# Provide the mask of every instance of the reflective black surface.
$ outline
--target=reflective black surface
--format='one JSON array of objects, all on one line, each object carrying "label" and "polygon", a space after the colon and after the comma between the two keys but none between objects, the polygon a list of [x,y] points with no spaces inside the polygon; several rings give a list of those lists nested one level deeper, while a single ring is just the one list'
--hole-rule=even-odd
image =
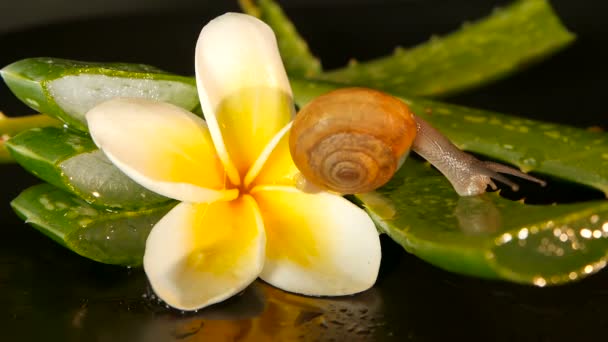
[{"label": "reflective black surface", "polygon": [[[142,271],[98,264],[76,256],[19,221],[8,204],[21,190],[38,181],[15,165],[0,165],[0,341],[55,340],[61,341],[272,340],[416,340],[579,341],[601,339],[608,322],[608,273],[604,271],[582,282],[560,287],[543,289],[462,277],[435,268],[406,253],[389,239],[383,239],[383,264],[377,285],[365,294],[346,298],[316,299],[290,295],[258,282],[236,298],[196,313],[183,313],[169,309],[154,300]],[[92,12],[85,18],[47,24],[15,29],[0,35],[0,66],[24,57],[49,56],[84,60],[138,62],[150,64],[178,73],[192,74],[194,43],[202,25],[214,16],[237,8],[235,4],[221,2],[186,3],[183,7],[141,10],[133,4],[127,13],[115,8],[110,16]],[[598,1],[555,1],[556,7],[568,26],[580,36],[574,46],[545,62],[528,68],[519,74],[474,92],[447,99],[452,102],[579,126],[608,126],[605,93],[608,27],[602,24],[608,10]],[[282,2],[327,68],[337,67],[352,57],[364,59],[389,53],[396,44],[407,46],[424,41],[433,33],[442,34],[458,27],[461,22],[482,16],[504,1],[411,1]],[[28,114],[30,110],[16,100],[2,83],[0,87],[0,109],[10,115]],[[564,186],[562,192],[549,195],[567,197],[577,188]],[[0,10],[0,20],[11,13]]]}]

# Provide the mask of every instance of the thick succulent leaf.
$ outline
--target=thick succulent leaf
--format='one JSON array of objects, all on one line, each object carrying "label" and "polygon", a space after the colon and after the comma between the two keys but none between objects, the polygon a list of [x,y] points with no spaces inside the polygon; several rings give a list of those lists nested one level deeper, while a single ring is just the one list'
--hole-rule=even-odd
[{"label": "thick succulent leaf", "polygon": [[172,202],[158,208],[135,211],[111,211],[93,207],[84,201],[49,184],[40,184],[27,189],[11,202],[12,207],[19,216],[41,232],[67,248],[85,257],[103,263],[136,266],[141,265],[143,256],[146,239],[151,229],[176,203]]},{"label": "thick succulent leaf", "polygon": [[[503,114],[410,97],[395,92],[392,94],[399,97],[408,104],[414,113],[428,121],[461,149],[479,154],[514,165],[527,172],[532,171],[596,188],[608,195],[608,134],[603,132],[592,132],[578,128],[556,124],[520,118]],[[292,88],[297,105],[301,107],[319,95],[341,87],[340,85],[302,80],[291,78]]]},{"label": "thick succulent leaf", "polygon": [[32,128],[51,126],[61,126],[61,122],[49,116],[43,114],[39,114],[19,117],[7,117],[0,111],[0,163],[8,163],[14,161],[6,147],[6,141],[15,135],[22,131]]},{"label": "thick succulent leaf", "polygon": [[[608,194],[608,153],[608,139],[606,134],[601,132],[591,132],[567,126],[517,118],[507,115],[410,97],[398,92],[391,92],[403,99],[417,115],[423,117],[452,140],[457,146],[468,151],[477,153],[518,166],[525,171],[532,171],[561,178],[596,188]],[[315,97],[345,85],[291,78],[291,82],[296,102],[300,107]]]},{"label": "thick succulent leaf", "polygon": [[481,85],[514,72],[529,64],[555,52],[570,44],[574,39],[574,35],[563,26],[546,0],[520,0],[502,9],[496,10],[489,16],[479,21],[465,25],[461,29],[441,38],[434,37],[430,41],[409,49],[398,48],[393,55],[361,63],[352,63],[347,67],[322,74],[317,78],[350,85],[360,85],[393,92],[421,96],[435,96],[451,94]]},{"label": "thick succulent leaf", "polygon": [[146,98],[168,102],[192,111],[199,104],[195,82],[191,78],[169,74],[157,68],[141,64],[109,63],[105,64],[50,58],[30,58],[15,62],[3,68],[0,73],[11,90],[19,99],[32,108],[38,111],[60,119],[73,128],[83,131],[88,131],[84,116],[87,111],[99,103],[118,96]]},{"label": "thick succulent leaf", "polygon": [[322,71],[320,61],[311,53],[305,40],[301,37],[292,23],[277,3],[271,0],[240,0],[239,2],[244,12],[257,17],[267,23],[273,30],[277,38],[278,45],[287,73],[291,76],[313,77]]},{"label": "thick succulent leaf", "polygon": [[76,195],[95,206],[118,208],[136,208],[156,206],[166,203],[169,199],[148,190],[133,181],[111,163],[103,153],[95,145],[90,138],[76,134],[64,129],[56,127],[47,127],[30,129],[19,134],[7,141],[7,147],[16,161],[27,170],[42,179],[52,184]]},{"label": "thick succulent leaf", "polygon": [[482,277],[502,279],[541,286],[563,283],[587,276],[603,268],[608,257],[608,201],[595,201],[573,204],[547,205],[529,205],[505,199],[494,193],[471,197],[460,197],[453,190],[449,182],[437,171],[417,160],[409,159],[386,186],[374,192],[357,196],[379,227],[411,253],[441,268],[454,272]]}]

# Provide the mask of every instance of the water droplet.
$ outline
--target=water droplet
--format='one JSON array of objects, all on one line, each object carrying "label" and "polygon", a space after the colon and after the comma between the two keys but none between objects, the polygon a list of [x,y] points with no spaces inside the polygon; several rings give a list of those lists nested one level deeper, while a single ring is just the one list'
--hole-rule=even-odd
[{"label": "water droplet", "polygon": [[355,333],[358,335],[367,335],[371,333],[371,330],[367,327],[359,327],[361,328],[357,329]]},{"label": "water droplet", "polygon": [[533,281],[534,285],[541,287],[544,287],[547,283],[545,279],[541,277],[535,277]]},{"label": "water droplet", "polygon": [[581,237],[588,239],[590,239],[592,236],[592,232],[588,228],[584,228],[580,230],[580,233]]},{"label": "water droplet", "polygon": [[500,237],[498,238],[497,245],[501,245],[507,243],[512,240],[512,235],[509,233],[505,233]]},{"label": "water droplet", "polygon": [[523,228],[519,231],[518,236],[518,238],[521,240],[523,240],[527,238],[529,233],[527,228]]},{"label": "water droplet", "polygon": [[318,317],[322,316],[323,314],[322,312],[312,311],[302,311],[297,317],[295,320],[294,325],[297,326],[307,323],[313,320]]},{"label": "water droplet", "polygon": [[532,169],[537,167],[539,163],[538,162],[535,158],[531,157],[527,157],[520,160],[521,164],[523,164],[524,168],[527,168]]}]

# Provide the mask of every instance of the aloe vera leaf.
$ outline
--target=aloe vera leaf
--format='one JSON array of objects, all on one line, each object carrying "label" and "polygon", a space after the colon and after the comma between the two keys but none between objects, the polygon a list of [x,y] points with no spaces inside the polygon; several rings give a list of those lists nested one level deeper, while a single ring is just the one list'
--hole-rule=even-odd
[{"label": "aloe vera leaf", "polygon": [[543,286],[568,282],[596,272],[605,266],[608,255],[608,201],[595,201],[573,204],[547,205],[530,205],[504,199],[494,192],[472,197],[459,197],[453,190],[449,182],[437,171],[417,160],[409,159],[386,186],[374,192],[357,196],[378,226],[409,252],[445,270],[480,277],[500,279]]},{"label": "aloe vera leaf", "polygon": [[520,0],[502,9],[496,10],[489,16],[476,22],[465,25],[459,30],[440,38],[433,38],[429,41],[409,49],[397,48],[393,55],[361,63],[352,63],[346,67],[321,74],[316,78],[351,85],[365,86],[397,93],[428,97],[452,94],[476,87],[508,75],[569,45],[576,37],[562,25],[547,0]]},{"label": "aloe vera leaf", "polygon": [[295,27],[276,2],[269,0],[238,0],[243,11],[248,14],[257,17],[267,23],[273,30],[277,38],[278,47],[284,63],[288,75],[293,76],[311,77],[317,75],[322,71],[320,61],[311,53],[305,40],[300,36]]},{"label": "aloe vera leaf", "polygon": [[136,211],[113,211],[95,208],[77,197],[49,184],[40,184],[27,189],[11,202],[11,206],[19,216],[41,232],[67,248],[85,257],[103,263],[133,266],[141,265],[146,239],[152,227],[174,206],[176,202],[172,202],[160,207]]},{"label": "aloe vera leaf", "polygon": [[60,119],[71,127],[83,131],[88,131],[84,115],[90,109],[99,103],[117,96],[147,98],[172,103],[191,111],[199,105],[195,81],[191,78],[170,74],[154,67],[141,64],[109,63],[94,63],[52,58],[28,58],[13,63],[3,68],[0,73],[11,90],[19,99],[32,108],[38,111]]},{"label": "aloe vera leaf", "polygon": [[[428,121],[461,149],[479,154],[514,165],[526,172],[535,172],[559,178],[598,189],[608,195],[608,134],[601,132],[593,132],[578,128],[557,124],[526,119],[493,112],[452,105],[436,101],[404,96],[397,92],[392,92],[407,104],[413,112]],[[296,103],[301,107],[317,96],[342,87],[342,85],[291,78],[291,83]]]},{"label": "aloe vera leaf", "polygon": [[58,126],[62,124],[60,121],[46,115],[40,114],[18,117],[7,117],[0,111],[0,164],[12,162],[14,161],[7,149],[5,144],[8,139],[20,132],[35,127]]},{"label": "aloe vera leaf", "polygon": [[[567,126],[519,118],[493,112],[474,109],[406,96],[398,92],[391,92],[406,102],[416,114],[424,118],[443,133],[462,149],[515,165],[528,172],[532,171],[564,179],[596,188],[608,194],[608,142],[606,133],[598,132],[591,132]],[[291,82],[297,104],[302,106],[313,98],[329,91],[342,87],[343,85],[333,83],[300,79],[292,77]]]},{"label": "aloe vera leaf", "polygon": [[90,138],[76,134],[65,129],[54,127],[30,129],[19,134],[7,141],[7,146],[16,161],[27,170],[43,180],[74,194],[97,207],[124,208],[129,209],[158,206],[166,203],[169,199],[148,190],[133,181],[113,165],[102,152],[95,145]]}]

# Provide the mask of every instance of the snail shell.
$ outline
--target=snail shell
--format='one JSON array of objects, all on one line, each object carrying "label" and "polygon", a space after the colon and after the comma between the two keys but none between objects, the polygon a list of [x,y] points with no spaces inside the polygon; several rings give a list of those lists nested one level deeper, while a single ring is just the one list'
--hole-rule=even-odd
[{"label": "snail shell", "polygon": [[300,110],[293,123],[289,141],[291,154],[295,164],[306,179],[319,187],[345,194],[362,193],[372,191],[387,183],[396,171],[411,145],[416,135],[417,126],[413,115],[407,105],[397,98],[381,92],[364,88],[345,88],[328,93],[317,98]]}]

